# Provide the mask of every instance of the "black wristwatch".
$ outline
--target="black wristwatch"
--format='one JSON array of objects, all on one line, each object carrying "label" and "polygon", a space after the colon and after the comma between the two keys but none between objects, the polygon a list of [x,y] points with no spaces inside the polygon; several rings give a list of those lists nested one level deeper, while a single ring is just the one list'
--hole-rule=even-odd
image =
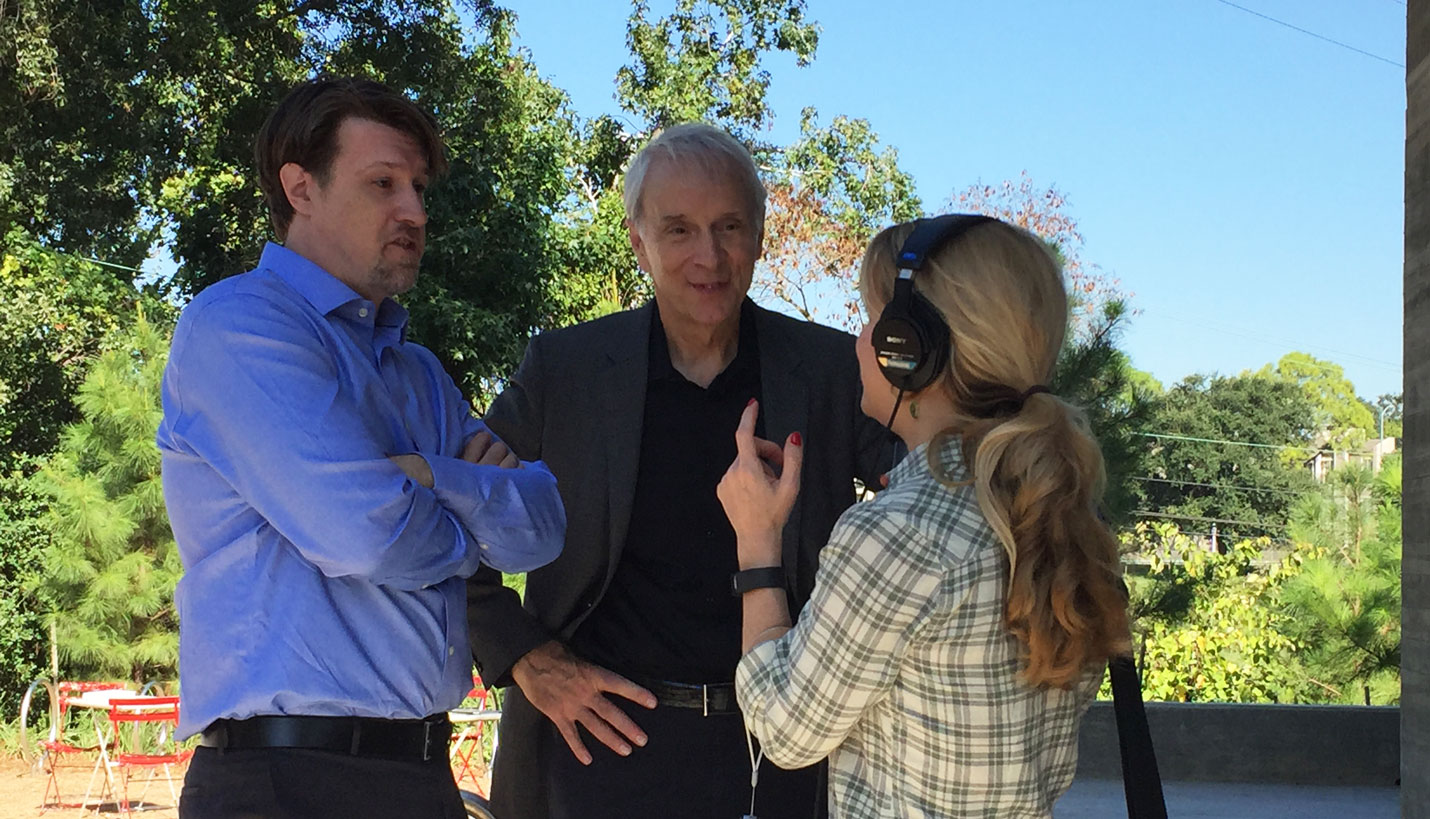
[{"label": "black wristwatch", "polygon": [[782,566],[749,569],[737,572],[731,575],[731,583],[732,595],[738,597],[750,591],[761,588],[785,588],[785,575]]}]

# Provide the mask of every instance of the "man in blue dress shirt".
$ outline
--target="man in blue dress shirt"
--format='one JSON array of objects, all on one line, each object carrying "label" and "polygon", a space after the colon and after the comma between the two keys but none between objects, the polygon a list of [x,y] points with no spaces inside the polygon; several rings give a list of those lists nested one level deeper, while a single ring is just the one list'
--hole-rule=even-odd
[{"label": "man in blue dress shirt", "polygon": [[424,188],[446,165],[433,120],[401,95],[370,81],[333,79],[303,83],[278,105],[257,138],[256,161],[277,236],[253,271],[221,281],[197,295],[180,316],[162,388],[164,417],[158,433],[166,501],[185,571],[175,594],[180,617],[181,737],[202,734],[180,801],[182,817],[464,816],[447,758],[448,710],[459,705],[472,682],[464,580],[482,564],[513,573],[534,569],[556,558],[564,538],[565,516],[552,474],[541,462],[521,462],[478,421],[431,351],[406,340],[407,312],[391,298],[413,286],[424,245]]}]

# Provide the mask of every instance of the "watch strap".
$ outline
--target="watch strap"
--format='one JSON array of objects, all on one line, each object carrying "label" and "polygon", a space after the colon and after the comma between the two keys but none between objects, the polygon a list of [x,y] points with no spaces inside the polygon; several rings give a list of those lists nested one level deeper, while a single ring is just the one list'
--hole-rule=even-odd
[{"label": "watch strap", "polygon": [[748,569],[736,572],[731,577],[732,595],[738,597],[750,591],[761,588],[785,588],[785,573],[781,566]]}]

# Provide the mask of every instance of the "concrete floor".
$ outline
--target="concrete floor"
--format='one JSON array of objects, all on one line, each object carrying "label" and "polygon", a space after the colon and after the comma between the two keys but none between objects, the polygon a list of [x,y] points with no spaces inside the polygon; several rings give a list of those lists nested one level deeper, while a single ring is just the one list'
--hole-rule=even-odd
[{"label": "concrete floor", "polygon": [[[1169,819],[1390,819],[1401,816],[1399,788],[1305,786],[1258,784],[1190,782],[1163,782]],[[1121,780],[1076,780],[1054,809],[1054,819],[1105,819],[1126,815],[1125,799]]]}]

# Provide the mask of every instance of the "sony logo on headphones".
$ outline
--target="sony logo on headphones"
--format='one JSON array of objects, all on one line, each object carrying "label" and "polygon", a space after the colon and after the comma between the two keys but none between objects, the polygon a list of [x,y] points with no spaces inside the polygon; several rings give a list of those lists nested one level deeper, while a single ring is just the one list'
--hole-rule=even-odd
[{"label": "sony logo on headphones", "polygon": [[907,339],[902,337],[890,335],[885,335],[885,344],[904,344],[908,343]]}]

